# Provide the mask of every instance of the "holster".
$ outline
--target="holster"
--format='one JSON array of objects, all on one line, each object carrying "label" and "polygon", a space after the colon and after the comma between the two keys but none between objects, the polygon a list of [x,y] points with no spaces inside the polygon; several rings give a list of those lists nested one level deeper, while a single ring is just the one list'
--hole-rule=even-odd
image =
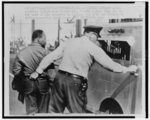
[{"label": "holster", "polygon": [[87,88],[88,88],[88,84],[86,79],[83,79],[81,85],[81,90],[82,92],[86,92]]},{"label": "holster", "polygon": [[86,91],[88,88],[88,84],[86,79],[83,79],[80,86],[80,90],[79,95],[84,102],[86,104],[87,104],[87,100]]}]

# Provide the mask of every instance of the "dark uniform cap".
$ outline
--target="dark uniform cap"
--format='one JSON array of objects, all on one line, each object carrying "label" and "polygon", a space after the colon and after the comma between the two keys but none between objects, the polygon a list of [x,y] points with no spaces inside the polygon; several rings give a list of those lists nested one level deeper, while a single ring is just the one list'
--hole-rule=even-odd
[{"label": "dark uniform cap", "polygon": [[89,26],[84,26],[84,32],[94,32],[99,36],[97,37],[102,37],[100,35],[100,31],[101,31],[103,27],[91,25],[87,25]]}]

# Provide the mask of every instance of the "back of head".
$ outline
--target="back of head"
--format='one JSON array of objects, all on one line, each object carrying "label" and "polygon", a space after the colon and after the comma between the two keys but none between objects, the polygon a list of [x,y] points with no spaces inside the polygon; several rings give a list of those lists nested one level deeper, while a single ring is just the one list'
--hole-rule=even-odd
[{"label": "back of head", "polygon": [[34,42],[38,43],[44,48],[45,48],[46,42],[46,36],[43,31],[44,30],[35,30],[32,35],[32,42]]},{"label": "back of head", "polygon": [[43,31],[44,30],[35,30],[32,34],[32,41],[33,43],[35,39],[38,38],[42,37]]}]

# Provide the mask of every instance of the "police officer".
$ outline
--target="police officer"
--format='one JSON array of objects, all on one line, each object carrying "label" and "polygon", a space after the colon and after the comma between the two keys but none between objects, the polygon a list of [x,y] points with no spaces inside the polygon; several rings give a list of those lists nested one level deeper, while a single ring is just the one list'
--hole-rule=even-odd
[{"label": "police officer", "polygon": [[65,107],[67,107],[70,113],[86,113],[87,111],[86,107],[87,101],[86,92],[88,84],[87,82],[88,78],[88,73],[89,69],[94,61],[98,62],[101,65],[106,68],[118,73],[135,72],[137,69],[137,67],[133,65],[129,67],[126,67],[119,64],[113,61],[101,48],[96,45],[98,37],[100,36],[99,33],[101,31],[102,27],[92,26],[86,26],[84,31],[84,36],[77,38],[69,40],[64,44],[60,45],[56,50],[45,57],[42,61],[39,66],[33,74],[31,74],[31,77],[35,79],[37,76],[41,74],[46,67],[54,61],[62,56],[63,56],[62,61],[59,67],[59,70],[54,81],[54,85],[52,89],[52,96],[50,102],[49,108],[49,112],[62,113],[64,112]]},{"label": "police officer", "polygon": [[[41,30],[35,30],[32,35],[32,44],[22,50],[18,53],[14,63],[13,69],[13,73],[15,76],[15,78],[13,82],[13,88],[19,91],[19,97],[22,102],[25,100],[26,109],[26,113],[29,114],[40,113],[44,113],[48,112],[49,97],[50,97],[49,91],[48,76],[43,74],[36,79],[30,79],[30,74],[34,72],[38,66],[43,57],[47,55],[47,53],[45,49],[46,41],[46,37],[45,33]],[[51,66],[50,68],[54,67],[55,66]]]}]

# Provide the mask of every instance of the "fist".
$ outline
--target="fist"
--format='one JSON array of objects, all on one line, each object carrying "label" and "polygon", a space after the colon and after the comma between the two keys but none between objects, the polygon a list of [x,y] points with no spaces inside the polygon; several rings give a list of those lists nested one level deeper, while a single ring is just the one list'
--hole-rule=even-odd
[{"label": "fist", "polygon": [[132,65],[128,67],[128,72],[135,73],[137,72],[138,68],[136,65]]},{"label": "fist", "polygon": [[30,76],[31,79],[36,79],[38,77],[38,73],[37,72],[33,72]]}]

